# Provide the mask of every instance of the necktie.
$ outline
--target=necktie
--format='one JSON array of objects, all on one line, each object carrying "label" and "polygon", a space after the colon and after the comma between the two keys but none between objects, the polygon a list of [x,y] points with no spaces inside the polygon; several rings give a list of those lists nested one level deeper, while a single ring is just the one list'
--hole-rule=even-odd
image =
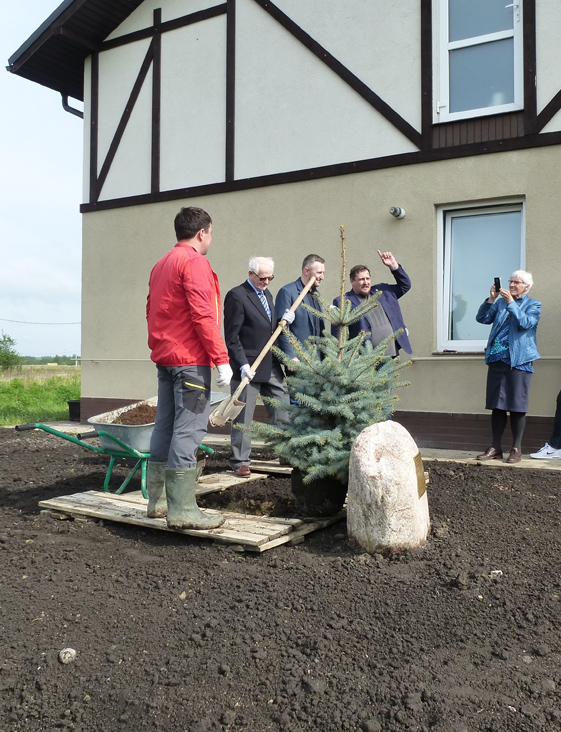
[{"label": "necktie", "polygon": [[269,306],[265,295],[263,291],[258,291],[258,296],[264,308],[269,320],[271,320],[271,311]]}]

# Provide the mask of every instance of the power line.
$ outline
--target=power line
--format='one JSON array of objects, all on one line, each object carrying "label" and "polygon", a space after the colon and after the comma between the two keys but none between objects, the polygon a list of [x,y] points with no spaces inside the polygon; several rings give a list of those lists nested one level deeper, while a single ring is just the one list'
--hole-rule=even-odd
[{"label": "power line", "polygon": [[81,321],[76,322],[56,323],[39,322],[27,321],[11,320],[3,318],[0,318],[0,321],[16,323],[23,324],[29,324],[52,325],[72,325],[81,324]]}]

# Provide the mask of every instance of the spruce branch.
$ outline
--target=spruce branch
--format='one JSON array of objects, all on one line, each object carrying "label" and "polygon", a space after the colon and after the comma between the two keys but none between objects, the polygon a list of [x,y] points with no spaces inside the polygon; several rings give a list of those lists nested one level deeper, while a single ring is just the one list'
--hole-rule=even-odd
[{"label": "spruce branch", "polygon": [[287,330],[286,334],[294,350],[299,355],[299,361],[295,361],[284,353],[283,351],[276,346],[272,346],[272,351],[289,370],[296,371],[299,363],[305,362],[312,371],[317,371],[311,360],[309,350],[305,349],[298,339],[293,334],[291,331]]}]

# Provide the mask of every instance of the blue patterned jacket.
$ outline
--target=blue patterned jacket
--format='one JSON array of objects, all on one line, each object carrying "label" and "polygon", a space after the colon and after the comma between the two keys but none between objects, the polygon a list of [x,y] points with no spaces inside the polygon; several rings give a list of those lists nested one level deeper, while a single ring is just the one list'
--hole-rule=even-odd
[{"label": "blue patterned jacket", "polygon": [[491,345],[508,317],[509,320],[509,345],[511,366],[515,367],[540,358],[536,343],[536,335],[537,327],[541,314],[541,302],[525,295],[509,304],[500,296],[492,305],[486,299],[480,307],[476,316],[477,322],[484,324],[492,324],[485,355],[486,364],[490,353]]}]

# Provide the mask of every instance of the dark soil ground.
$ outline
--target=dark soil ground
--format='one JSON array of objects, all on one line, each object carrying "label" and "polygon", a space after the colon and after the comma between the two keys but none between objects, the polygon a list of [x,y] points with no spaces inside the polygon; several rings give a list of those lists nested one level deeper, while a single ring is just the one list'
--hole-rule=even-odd
[{"label": "dark soil ground", "polygon": [[[4,732],[52,732],[63,729],[91,732],[162,730],[169,732],[475,732],[538,732],[561,729],[561,605],[559,472],[427,462],[432,530],[425,548],[388,557],[356,553],[348,543],[344,522],[309,535],[303,544],[244,555],[208,541],[120,524],[56,520],[39,512],[38,500],[102,487],[108,459],[46,433],[0,429],[0,729]],[[290,514],[287,481],[277,479],[246,484],[235,500],[258,507],[263,500]],[[64,666],[57,656],[66,646],[76,650],[76,661]],[[206,468],[226,467],[223,454]]]}]

